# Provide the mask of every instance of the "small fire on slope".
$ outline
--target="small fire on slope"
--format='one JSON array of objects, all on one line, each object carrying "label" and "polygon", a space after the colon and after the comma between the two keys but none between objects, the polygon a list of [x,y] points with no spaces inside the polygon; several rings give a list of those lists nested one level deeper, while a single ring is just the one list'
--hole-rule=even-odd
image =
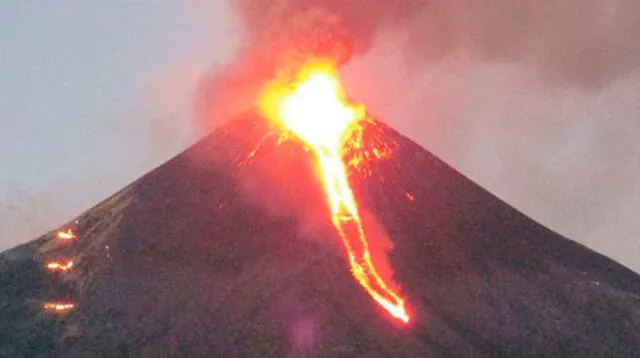
[{"label": "small fire on slope", "polygon": [[[395,318],[405,323],[409,322],[410,317],[405,305],[405,299],[391,287],[398,285],[382,278],[372,259],[369,242],[360,215],[356,200],[349,183],[346,164],[343,159],[344,152],[350,149],[346,141],[350,138],[357,141],[359,137],[349,135],[360,130],[361,123],[366,117],[364,107],[348,103],[339,81],[337,71],[332,62],[322,62],[312,64],[302,69],[292,81],[275,81],[266,86],[260,99],[260,106],[266,117],[278,124],[287,133],[291,133],[303,141],[315,155],[321,172],[322,180],[332,214],[332,223],[342,240],[348,256],[352,275],[374,300]],[[361,147],[363,143],[354,143],[351,147]],[[383,155],[376,151],[375,158]]]},{"label": "small fire on slope", "polygon": [[66,313],[75,308],[75,304],[71,303],[59,302],[47,302],[42,305],[45,310],[57,313]]},{"label": "small fire on slope", "polygon": [[[44,310],[61,314],[66,313],[75,308],[76,304],[69,302],[57,302],[44,302],[42,306]],[[47,262],[44,266],[49,272],[69,272],[74,266],[74,261],[68,258],[66,261],[60,261],[54,260]],[[77,238],[76,234],[70,229],[58,231],[55,235],[56,238],[65,241],[73,240]],[[78,222],[76,219],[76,225]]]},{"label": "small fire on slope", "polygon": [[54,261],[50,262],[45,265],[46,268],[51,271],[58,271],[65,272],[71,270],[74,264],[72,260],[69,260],[65,263]]},{"label": "small fire on slope", "polygon": [[64,240],[72,240],[76,238],[76,236],[74,232],[70,229],[65,230],[67,231],[58,231],[56,235],[57,238]]}]

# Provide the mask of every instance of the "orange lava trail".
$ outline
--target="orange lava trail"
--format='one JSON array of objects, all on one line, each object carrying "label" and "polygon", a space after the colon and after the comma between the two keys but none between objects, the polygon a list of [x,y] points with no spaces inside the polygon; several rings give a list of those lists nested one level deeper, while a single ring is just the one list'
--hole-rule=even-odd
[{"label": "orange lava trail", "polygon": [[372,260],[369,245],[358,209],[357,203],[349,183],[345,164],[342,159],[343,141],[353,127],[358,125],[358,121],[364,118],[364,110],[347,102],[339,84],[337,72],[331,64],[316,64],[302,71],[294,83],[276,84],[267,87],[261,100],[261,107],[266,115],[302,139],[316,155],[322,175],[322,180],[331,211],[333,224],[342,239],[349,259],[352,275],[374,300],[395,318],[406,323],[411,319],[404,304],[405,300],[381,278]]},{"label": "orange lava trail", "polygon": [[330,202],[332,214],[332,221],[344,243],[348,254],[352,273],[359,283],[363,286],[376,302],[386,309],[391,315],[405,322],[410,321],[403,299],[389,287],[379,275],[371,259],[371,255],[368,243],[354,196],[349,184],[345,167],[338,152],[327,152],[321,153],[316,152],[322,169],[324,186]]}]

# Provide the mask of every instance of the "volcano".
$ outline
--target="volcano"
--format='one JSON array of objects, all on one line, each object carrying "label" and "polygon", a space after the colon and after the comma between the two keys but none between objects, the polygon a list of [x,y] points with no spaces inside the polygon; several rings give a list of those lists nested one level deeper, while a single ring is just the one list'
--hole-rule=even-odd
[{"label": "volcano", "polygon": [[[352,280],[345,254],[330,221],[327,204],[309,152],[294,142],[280,143],[265,119],[252,111],[223,126],[188,149],[78,217],[35,240],[0,255],[0,357],[530,357],[640,357],[640,275],[544,227],[479,186],[413,142],[376,119],[368,122],[362,135],[394,146],[391,158],[372,162],[367,171],[351,171],[348,176],[365,220],[393,240],[387,252],[392,273],[410,307],[411,321],[404,325],[393,320]],[[73,267],[63,273],[46,271],[47,261],[72,259]],[[69,311],[55,313],[42,308],[49,301],[74,303]],[[60,240],[57,232],[74,232],[70,240]]]}]

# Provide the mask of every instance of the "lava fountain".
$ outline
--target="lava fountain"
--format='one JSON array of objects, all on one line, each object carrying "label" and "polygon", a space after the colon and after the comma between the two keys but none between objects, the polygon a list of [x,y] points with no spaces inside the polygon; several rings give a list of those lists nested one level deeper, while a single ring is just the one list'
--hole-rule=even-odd
[{"label": "lava fountain", "polygon": [[315,63],[305,67],[291,79],[274,81],[266,86],[260,97],[260,107],[265,116],[276,123],[287,133],[292,133],[301,140],[315,155],[321,174],[321,178],[331,212],[332,223],[343,242],[348,257],[352,275],[374,300],[395,318],[405,323],[409,322],[410,317],[405,305],[405,299],[392,287],[398,284],[385,281],[378,272],[372,259],[368,240],[355,197],[349,183],[346,166],[343,160],[343,152],[350,133],[361,125],[360,121],[366,118],[365,107],[348,102],[339,81],[338,73],[333,63]]}]

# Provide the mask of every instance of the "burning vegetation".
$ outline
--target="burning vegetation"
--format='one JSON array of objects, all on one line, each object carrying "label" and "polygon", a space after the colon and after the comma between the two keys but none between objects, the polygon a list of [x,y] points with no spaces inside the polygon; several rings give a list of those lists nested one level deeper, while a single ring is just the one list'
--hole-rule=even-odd
[{"label": "burning vegetation", "polygon": [[[369,156],[357,156],[346,164],[344,158],[346,153],[354,148],[363,147],[362,137],[351,135],[361,131],[362,121],[366,119],[366,113],[363,106],[351,103],[347,100],[340,83],[337,70],[331,61],[312,62],[289,77],[278,78],[267,85],[260,97],[260,107],[265,116],[276,124],[283,130],[284,136],[292,136],[300,140],[315,156],[326,196],[331,212],[331,220],[344,245],[348,257],[352,275],[368,294],[394,318],[406,323],[411,319],[405,304],[405,300],[400,294],[396,283],[389,277],[383,278],[378,267],[389,264],[373,262],[368,236],[359,213],[358,204],[350,186],[347,169],[347,165],[366,166]],[[382,148],[373,150],[374,157],[378,158],[386,151]]]}]

